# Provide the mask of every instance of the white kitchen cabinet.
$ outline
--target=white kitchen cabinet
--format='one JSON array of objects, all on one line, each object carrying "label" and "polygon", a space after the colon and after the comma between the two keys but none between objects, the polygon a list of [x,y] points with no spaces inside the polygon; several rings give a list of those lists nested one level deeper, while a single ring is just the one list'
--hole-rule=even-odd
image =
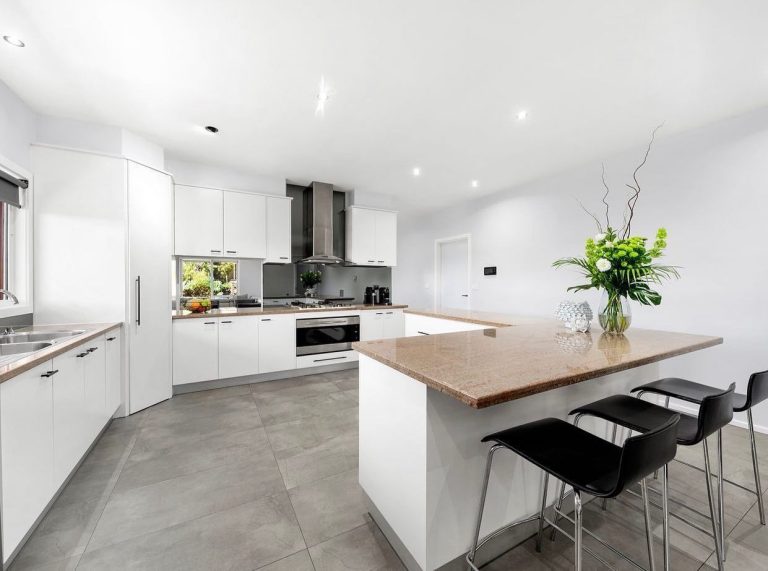
[{"label": "white kitchen cabinet", "polygon": [[267,258],[267,198],[262,195],[239,192],[224,191],[223,196],[223,255],[228,257],[247,258]]},{"label": "white kitchen cabinet", "polygon": [[112,330],[106,334],[105,343],[106,399],[106,412],[111,418],[118,408],[121,402],[122,384],[122,332],[119,330]]},{"label": "white kitchen cabinet", "polygon": [[105,336],[101,335],[84,345],[86,355],[83,359],[84,363],[85,387],[85,410],[88,421],[88,440],[91,441],[96,438],[110,416],[106,411],[106,386],[105,377],[106,369]]},{"label": "white kitchen cabinet", "polygon": [[361,321],[360,328],[360,335],[361,341],[402,337],[405,335],[404,330],[403,310],[393,309],[388,309],[383,305],[381,309],[362,311],[360,314]]},{"label": "white kitchen cabinet", "polygon": [[347,218],[346,251],[347,260],[356,264],[374,266],[396,266],[397,236],[397,216],[396,212],[352,206],[346,209]]},{"label": "white kitchen cabinet", "polygon": [[219,343],[218,338],[219,326],[217,318],[189,318],[173,320],[173,385],[213,380],[218,378],[218,361]]},{"label": "white kitchen cabinet", "polygon": [[404,315],[402,310],[394,309],[385,309],[384,314],[382,337],[386,339],[404,337],[405,335]]},{"label": "white kitchen cabinet", "polygon": [[410,337],[410,336],[427,335],[487,329],[494,329],[489,326],[448,319],[444,319],[408,313],[405,316],[405,336]]},{"label": "white kitchen cabinet", "polygon": [[305,368],[332,365],[353,362],[357,362],[359,358],[357,351],[351,350],[342,351],[319,354],[296,356],[296,368]]},{"label": "white kitchen cabinet", "polygon": [[61,483],[66,479],[87,449],[91,442],[88,438],[89,430],[89,418],[86,413],[85,386],[85,358],[87,357],[86,346],[79,346],[53,358],[52,369],[58,372],[52,377],[53,395],[54,474],[56,483]]},{"label": "white kitchen cabinet", "polygon": [[218,378],[230,378],[258,374],[259,370],[259,316],[238,316],[227,318],[222,317],[219,321],[219,337],[218,360],[219,365]]},{"label": "white kitchen cabinet", "polygon": [[223,210],[224,206],[223,191],[214,189],[175,185],[175,206],[174,210],[175,230],[175,245],[174,250],[176,255],[199,256],[223,256],[223,227],[224,219]]},{"label": "white kitchen cabinet", "polygon": [[293,369],[296,365],[296,342],[295,317],[292,313],[288,315],[271,315],[259,317],[259,372],[263,373]]},{"label": "white kitchen cabinet", "polygon": [[290,263],[291,259],[291,199],[284,197],[276,197],[268,196],[266,200],[267,253],[266,258],[266,262],[277,263]]},{"label": "white kitchen cabinet", "polygon": [[56,376],[46,376],[51,369],[53,364],[49,361],[0,384],[0,426],[2,457],[2,537],[4,554],[12,553],[50,500],[54,493],[53,456],[54,437],[53,422],[53,396],[52,381]]}]

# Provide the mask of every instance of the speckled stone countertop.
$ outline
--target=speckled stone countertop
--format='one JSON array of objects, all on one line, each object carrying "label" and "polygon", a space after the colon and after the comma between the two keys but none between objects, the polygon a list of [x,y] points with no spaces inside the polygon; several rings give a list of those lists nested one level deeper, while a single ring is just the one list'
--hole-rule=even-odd
[{"label": "speckled stone countertop", "polygon": [[[474,408],[483,408],[695,351],[721,344],[723,338],[651,330],[631,329],[622,336],[605,335],[598,329],[586,334],[569,332],[559,321],[543,319],[518,325],[521,321],[509,316],[505,321],[513,326],[482,330],[362,342],[353,344],[358,351]],[[438,312],[430,316],[447,318]]]},{"label": "speckled stone countertop", "polygon": [[470,323],[492,327],[503,327],[545,322],[546,318],[523,316],[513,316],[506,314],[494,312],[456,309],[448,309],[438,308],[434,309],[410,308],[410,307],[403,312],[407,313],[429,317]]},{"label": "speckled stone countertop", "polygon": [[0,365],[0,383],[10,380],[18,375],[35,367],[54,357],[62,354],[75,347],[93,339],[111,330],[122,327],[122,323],[85,324],[37,325],[18,329],[17,333],[32,332],[45,332],[67,330],[84,330],[82,334],[58,339],[49,347],[27,354],[20,358]]},{"label": "speckled stone countertop", "polygon": [[177,310],[172,312],[172,319],[201,318],[232,316],[261,315],[286,314],[310,314],[320,312],[370,311],[377,310],[381,311],[391,309],[403,309],[409,307],[406,305],[365,305],[359,304],[340,307],[326,307],[303,309],[299,309],[295,307],[283,306],[270,306],[258,308],[227,308],[210,311],[206,313],[194,313],[184,310]]}]

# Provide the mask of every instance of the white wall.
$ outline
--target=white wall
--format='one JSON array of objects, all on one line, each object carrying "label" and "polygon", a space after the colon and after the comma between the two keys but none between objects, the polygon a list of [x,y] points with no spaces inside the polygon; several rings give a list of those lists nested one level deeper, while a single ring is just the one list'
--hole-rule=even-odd
[{"label": "white wall", "polygon": [[[662,286],[663,303],[656,309],[633,304],[634,326],[723,336],[725,345],[668,361],[662,366],[662,374],[681,376],[724,387],[734,380],[743,392],[750,372],[768,369],[768,304],[764,301],[768,272],[768,162],[768,108],[656,143],[648,164],[640,175],[642,190],[632,231],[651,237],[659,225],[669,230],[666,263],[682,266],[682,279]],[[398,301],[420,306],[432,304],[434,239],[466,233],[472,234],[472,308],[521,314],[551,315],[559,301],[570,297],[565,288],[581,282],[579,276],[571,270],[550,268],[557,257],[583,254],[583,239],[595,233],[594,225],[573,199],[578,196],[590,209],[599,210],[601,191],[599,162],[421,217],[399,217],[398,265],[393,274],[393,287]],[[621,218],[619,200],[644,149],[636,149],[606,159],[607,176],[614,193],[614,221]],[[758,407],[756,421],[768,429],[768,403]],[[586,298],[596,310],[600,294],[591,291],[574,298]],[[498,276],[483,277],[482,267],[496,264]]]},{"label": "white wall", "polygon": [[286,178],[262,175],[182,160],[168,155],[165,160],[165,170],[173,174],[175,184],[183,185],[246,191],[285,196],[286,192]]},{"label": "white wall", "polygon": [[29,146],[35,136],[35,113],[0,80],[0,155],[26,169],[30,168],[30,157]]}]

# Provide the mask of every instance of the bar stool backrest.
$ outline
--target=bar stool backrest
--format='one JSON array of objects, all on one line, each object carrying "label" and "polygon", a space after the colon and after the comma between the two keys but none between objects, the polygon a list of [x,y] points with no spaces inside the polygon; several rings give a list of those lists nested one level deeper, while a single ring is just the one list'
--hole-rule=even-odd
[{"label": "bar stool backrest", "polygon": [[706,438],[726,425],[733,419],[733,396],[735,389],[735,383],[731,383],[730,388],[721,393],[705,397],[702,401],[700,405],[698,417],[698,428],[694,443],[697,443]]},{"label": "bar stool backrest", "polygon": [[622,492],[626,487],[634,484],[668,463],[675,457],[677,445],[677,430],[680,416],[675,414],[662,425],[650,431],[628,438],[623,445],[616,486],[610,497],[612,497]]},{"label": "bar stool backrest", "polygon": [[754,373],[750,376],[747,391],[747,401],[746,408],[750,408],[755,405],[767,399],[768,399],[768,371],[764,371]]}]

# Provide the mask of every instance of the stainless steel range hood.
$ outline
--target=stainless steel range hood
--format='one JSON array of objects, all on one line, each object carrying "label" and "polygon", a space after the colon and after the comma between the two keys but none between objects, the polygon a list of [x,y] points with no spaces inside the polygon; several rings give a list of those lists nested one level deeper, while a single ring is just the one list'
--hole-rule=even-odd
[{"label": "stainless steel range hood", "polygon": [[[336,211],[333,186],[327,183],[313,182],[304,192],[303,206],[304,210],[303,216],[304,226],[304,257],[300,263],[327,264],[344,264],[344,259],[338,255],[340,246],[343,250],[343,237],[344,229],[343,224],[339,224],[340,228],[335,228],[334,219],[340,222]],[[343,197],[343,193],[336,193]],[[343,204],[341,211],[343,216]]]}]

